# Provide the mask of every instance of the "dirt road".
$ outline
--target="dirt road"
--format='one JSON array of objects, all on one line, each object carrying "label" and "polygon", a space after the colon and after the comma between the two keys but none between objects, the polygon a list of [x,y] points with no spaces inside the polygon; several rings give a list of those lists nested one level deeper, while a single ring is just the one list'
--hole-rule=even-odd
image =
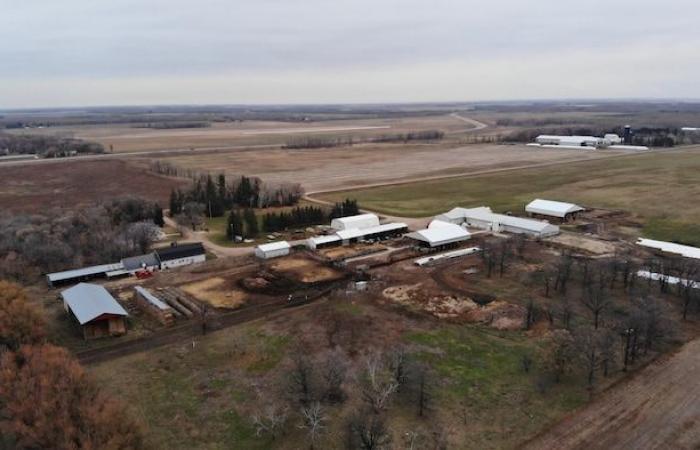
[{"label": "dirt road", "polygon": [[700,449],[700,339],[696,339],[685,345],[675,354],[662,357],[626,381],[603,394],[599,398],[522,447],[529,450],[560,449],[583,449],[587,450],[606,449]]}]

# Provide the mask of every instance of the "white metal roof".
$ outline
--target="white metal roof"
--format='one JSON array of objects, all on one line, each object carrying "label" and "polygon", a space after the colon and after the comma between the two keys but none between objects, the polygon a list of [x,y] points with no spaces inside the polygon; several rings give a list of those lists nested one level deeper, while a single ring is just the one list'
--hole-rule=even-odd
[{"label": "white metal roof", "polygon": [[700,284],[696,281],[689,280],[671,276],[664,275],[657,273],[651,272],[644,270],[640,270],[636,273],[639,277],[652,280],[657,281],[664,279],[668,284],[672,285],[676,285],[680,283],[681,285],[690,287],[696,289],[700,288]]},{"label": "white metal roof", "polygon": [[269,243],[256,246],[260,251],[265,252],[280,250],[287,249],[291,248],[291,245],[286,241],[278,241]]},{"label": "white metal roof", "polygon": [[367,228],[379,225],[379,218],[374,214],[362,214],[358,215],[333,219],[331,223],[331,227],[338,230],[342,230],[362,228]]},{"label": "white metal roof", "polygon": [[568,214],[584,210],[582,207],[571,203],[539,199],[535,199],[527,205],[525,209],[527,212],[563,218]]},{"label": "white metal roof", "polygon": [[485,222],[495,223],[528,231],[543,233],[548,231],[553,232],[557,231],[558,227],[547,222],[538,220],[528,219],[502,214],[493,213],[490,207],[482,207],[472,208],[455,208],[449,213],[458,214],[467,221],[472,220],[477,220]]},{"label": "white metal roof", "polygon": [[646,247],[658,249],[666,252],[680,255],[689,258],[700,259],[700,248],[683,245],[670,242],[641,238],[638,238],[637,244]]},{"label": "white metal roof", "polygon": [[470,248],[455,250],[443,253],[437,254],[432,255],[414,260],[414,263],[420,266],[422,266],[431,262],[445,259],[458,258],[456,257],[467,256],[479,252],[481,249],[478,247],[470,247]]},{"label": "white metal roof", "polygon": [[470,237],[470,233],[459,225],[454,224],[438,220],[433,220],[427,229],[421,230],[408,234],[408,237],[428,243],[431,247],[445,245],[465,240]]},{"label": "white metal roof", "polygon": [[366,228],[356,229],[347,229],[336,232],[336,234],[340,239],[345,240],[359,238],[364,236],[382,233],[407,228],[407,224],[403,223],[390,223]]},{"label": "white metal roof", "polygon": [[327,243],[336,242],[341,240],[341,238],[335,234],[331,235],[321,236],[312,237],[306,240],[309,242],[313,242],[316,245],[326,244]]},{"label": "white metal roof", "polygon": [[50,282],[60,281],[75,278],[99,274],[123,269],[123,265],[121,263],[116,263],[93,266],[65,271],[47,274],[47,277]]},{"label": "white metal roof", "polygon": [[162,310],[167,310],[171,309],[169,306],[158,298],[154,296],[151,292],[144,288],[140,286],[135,286],[135,291],[143,296],[150,303]]},{"label": "white metal roof", "polygon": [[128,316],[128,314],[124,309],[109,293],[105,288],[99,285],[86,283],[80,283],[61,292],[62,297],[81,325],[82,325],[104,314],[110,314],[124,316]]}]

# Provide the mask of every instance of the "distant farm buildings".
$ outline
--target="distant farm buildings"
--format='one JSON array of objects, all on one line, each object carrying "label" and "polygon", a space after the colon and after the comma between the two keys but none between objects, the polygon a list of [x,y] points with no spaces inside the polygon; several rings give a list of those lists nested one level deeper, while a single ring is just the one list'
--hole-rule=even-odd
[{"label": "distant farm buildings", "polygon": [[525,210],[530,216],[534,217],[555,218],[565,222],[575,219],[578,213],[586,210],[583,207],[570,203],[539,199],[536,199],[526,205]]},{"label": "distant farm buildings", "polygon": [[90,339],[108,336],[118,336],[126,333],[126,318],[128,314],[124,309],[109,293],[105,288],[99,285],[84,283],[80,283],[61,292],[65,309],[77,322],[81,328],[84,339]]},{"label": "distant farm buildings", "polygon": [[489,207],[466,208],[458,207],[435,217],[436,220],[477,228],[494,232],[505,232],[517,234],[524,234],[535,237],[546,237],[555,235],[559,233],[559,227],[544,221],[522,218],[501,214],[494,213]]},{"label": "distant farm buildings", "polygon": [[574,136],[554,135],[540,135],[535,138],[535,142],[527,145],[537,147],[577,149],[598,149],[602,148],[636,150],[648,150],[649,147],[629,145],[629,140],[625,141],[617,134],[610,133],[604,135],[604,137],[572,135]]}]

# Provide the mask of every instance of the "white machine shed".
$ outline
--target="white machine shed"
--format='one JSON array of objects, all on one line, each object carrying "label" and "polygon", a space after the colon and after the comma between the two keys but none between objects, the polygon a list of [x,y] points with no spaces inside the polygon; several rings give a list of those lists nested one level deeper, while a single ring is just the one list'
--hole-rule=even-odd
[{"label": "white machine shed", "polygon": [[263,259],[269,259],[288,255],[290,253],[291,245],[286,241],[279,241],[277,242],[273,242],[271,243],[258,245],[255,249],[255,253],[256,257]]},{"label": "white machine shed", "polygon": [[525,209],[527,213],[560,218],[565,218],[570,215],[584,210],[584,208],[575,204],[541,199],[535,199],[526,206]]},{"label": "white machine shed", "polygon": [[470,238],[470,234],[467,230],[460,226],[455,224],[438,220],[433,220],[426,229],[407,234],[409,238],[420,241],[426,244],[430,247],[439,247],[463,241]]},{"label": "white machine shed", "polygon": [[333,219],[330,224],[332,228],[339,231],[353,229],[361,229],[379,226],[379,218],[374,214],[363,214]]}]

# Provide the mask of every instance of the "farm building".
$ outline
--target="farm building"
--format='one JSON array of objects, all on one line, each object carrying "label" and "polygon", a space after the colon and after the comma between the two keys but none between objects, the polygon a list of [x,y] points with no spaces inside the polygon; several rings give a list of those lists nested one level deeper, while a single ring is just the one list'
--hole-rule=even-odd
[{"label": "farm building", "polygon": [[160,267],[160,263],[155,253],[148,253],[150,254],[141,255],[122,259],[121,262],[124,270],[131,274],[132,274],[140,270],[154,271]]},{"label": "farm building", "polygon": [[159,261],[161,270],[203,262],[206,260],[206,252],[202,244],[198,242],[196,243],[178,244],[163,248],[157,249],[155,251]]},{"label": "farm building", "polygon": [[263,259],[269,259],[284,256],[290,254],[291,245],[286,241],[279,241],[266,244],[261,244],[255,248],[255,253],[256,257]]},{"label": "farm building", "polygon": [[549,200],[535,199],[526,206],[525,210],[530,216],[537,217],[557,218],[563,222],[577,218],[576,217],[577,213],[586,210],[582,207],[574,204]]},{"label": "farm building", "polygon": [[525,234],[536,237],[546,237],[555,235],[559,233],[559,227],[544,221],[522,218],[501,214],[493,213],[489,207],[466,208],[457,207],[446,213],[436,216],[436,220],[497,232],[505,232],[517,234]]},{"label": "farm building", "polygon": [[313,250],[337,246],[342,244],[342,239],[335,234],[324,236],[318,236],[307,239],[306,244],[308,248]]},{"label": "farm building", "polygon": [[173,309],[146,289],[140,286],[135,286],[136,296],[135,296],[137,303],[142,309],[157,320],[162,324],[167,326],[172,325],[175,321],[175,314]]},{"label": "farm building", "polygon": [[125,319],[128,315],[124,309],[109,293],[105,288],[99,285],[84,283],[80,283],[61,292],[66,311],[76,320],[81,327],[84,339],[90,339],[108,336],[122,335],[126,333],[126,324]]},{"label": "farm building", "polygon": [[684,257],[696,259],[700,259],[700,248],[683,245],[670,242],[641,238],[639,238],[637,242],[638,245],[656,249],[669,253],[676,254]]},{"label": "farm building", "polygon": [[400,235],[408,230],[408,226],[404,223],[391,223],[358,229],[347,229],[339,231],[335,234],[341,239],[343,245],[346,245],[364,240],[386,239]]},{"label": "farm building", "polygon": [[379,226],[379,218],[374,214],[363,214],[333,219],[330,224],[332,228],[339,231],[353,229],[361,229]]},{"label": "farm building", "polygon": [[421,258],[414,260],[415,264],[421,267],[440,262],[445,261],[452,259],[472,255],[482,250],[478,247],[471,247],[469,248],[456,250],[448,252],[433,255]]},{"label": "farm building", "polygon": [[470,233],[461,226],[456,224],[435,219],[432,221],[426,229],[407,234],[406,237],[419,241],[421,246],[433,248],[439,248],[458,243],[466,240],[470,238]]},{"label": "farm building", "polygon": [[84,281],[88,281],[97,278],[112,278],[112,277],[125,274],[123,271],[124,267],[121,263],[114,263],[110,264],[106,264],[93,266],[65,271],[47,274],[47,281],[50,287]]},{"label": "farm building", "polygon": [[591,136],[570,136],[548,135],[540,135],[535,140],[536,143],[542,145],[557,145],[569,147],[591,147],[595,148],[604,145],[605,140],[602,138]]}]

